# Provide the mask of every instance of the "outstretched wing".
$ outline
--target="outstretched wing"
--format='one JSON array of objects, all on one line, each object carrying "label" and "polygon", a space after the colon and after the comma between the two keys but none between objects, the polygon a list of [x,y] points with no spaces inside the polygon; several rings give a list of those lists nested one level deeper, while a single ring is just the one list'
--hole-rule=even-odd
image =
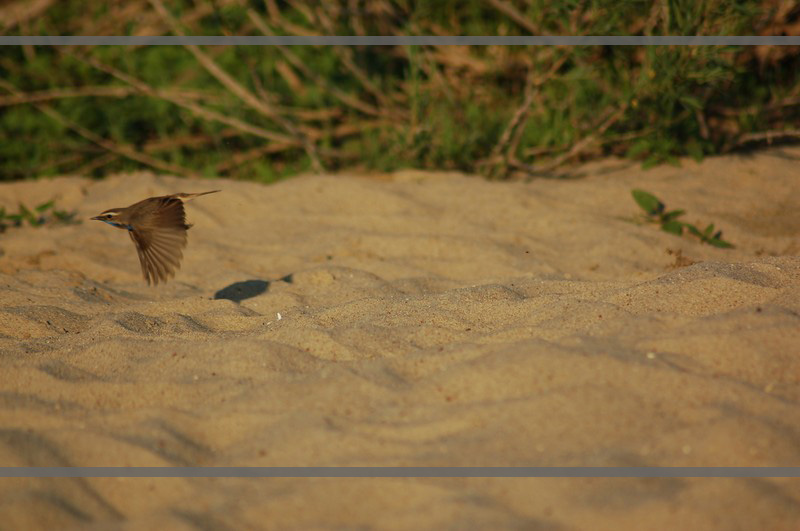
[{"label": "outstretched wing", "polygon": [[143,275],[148,284],[157,284],[161,281],[165,282],[172,277],[180,266],[180,262],[183,256],[182,251],[187,243],[187,231],[189,227],[185,222],[185,215],[182,200],[168,196],[162,198],[154,205],[154,209],[128,232],[136,247]]}]

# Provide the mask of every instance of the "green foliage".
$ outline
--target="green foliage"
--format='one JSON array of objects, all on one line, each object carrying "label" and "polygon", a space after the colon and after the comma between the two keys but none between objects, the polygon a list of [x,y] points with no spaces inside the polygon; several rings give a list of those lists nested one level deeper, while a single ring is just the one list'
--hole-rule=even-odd
[{"label": "green foliage", "polygon": [[691,234],[698,237],[701,242],[720,248],[733,248],[732,244],[722,239],[722,230],[714,232],[714,223],[710,224],[702,231],[692,224],[677,220],[685,214],[685,210],[681,209],[667,211],[665,205],[654,195],[642,190],[634,189],[631,194],[636,202],[645,213],[645,221],[660,225],[663,231],[679,236],[684,235],[684,228]]},{"label": "green foliage", "polygon": [[48,224],[71,224],[80,223],[74,218],[78,213],[74,211],[70,212],[63,210],[55,209],[55,199],[41,204],[31,209],[19,202],[18,212],[13,214],[7,213],[5,207],[0,207],[0,232],[4,232],[9,226],[21,227],[25,221],[32,227],[38,227]]},{"label": "green foliage", "polygon": [[[189,49],[179,46],[121,47],[0,47],[0,52],[0,117],[0,181],[70,173],[96,177],[149,167],[165,173],[271,180],[314,168],[316,160],[330,171],[357,164],[385,170],[403,167],[475,171],[504,176],[521,167],[556,167],[581,159],[609,155],[626,156],[646,166],[730,151],[749,133],[781,129],[800,122],[797,88],[800,84],[800,51],[790,48],[759,56],[752,47],[700,46],[586,46],[564,47],[516,46],[433,47],[237,46],[200,48],[215,65],[271,111],[258,110],[223,83]],[[191,35],[260,35],[263,27],[271,34],[386,35],[732,35],[777,31],[796,23],[796,10],[778,10],[767,0],[671,0],[658,5],[642,0],[588,0],[503,2],[517,12],[515,17],[484,0],[447,0],[359,2],[196,2],[177,0],[165,3],[183,33]],[[145,0],[112,0],[96,3],[63,0],[53,4],[25,25],[5,27],[4,35],[174,34],[178,32]],[[246,124],[285,138],[271,139],[247,129]],[[228,122],[209,116],[209,111],[227,118]],[[93,136],[113,143],[100,145]]]}]

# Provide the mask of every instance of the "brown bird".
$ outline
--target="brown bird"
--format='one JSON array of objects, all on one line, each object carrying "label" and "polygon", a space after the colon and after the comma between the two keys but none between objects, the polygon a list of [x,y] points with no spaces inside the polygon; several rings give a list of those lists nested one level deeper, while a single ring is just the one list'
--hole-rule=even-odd
[{"label": "brown bird", "polygon": [[216,190],[202,193],[182,193],[145,199],[126,208],[115,208],[107,210],[90,219],[105,222],[115,227],[127,230],[136,247],[144,277],[148,284],[152,283],[157,285],[159,281],[166,282],[168,278],[172,277],[180,266],[180,262],[183,256],[182,251],[187,243],[187,230],[192,226],[186,224],[183,203],[200,196],[221,191]]}]

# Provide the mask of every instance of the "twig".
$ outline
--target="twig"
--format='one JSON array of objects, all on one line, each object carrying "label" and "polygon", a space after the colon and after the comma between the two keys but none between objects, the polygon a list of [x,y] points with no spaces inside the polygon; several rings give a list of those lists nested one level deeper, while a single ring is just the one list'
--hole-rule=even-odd
[{"label": "twig", "polygon": [[252,81],[257,95],[262,99],[266,101],[270,101],[270,96],[260,79],[252,64],[248,64],[248,68],[250,75]]},{"label": "twig", "polygon": [[290,114],[303,121],[328,121],[343,117],[344,113],[343,109],[339,107],[321,108],[316,109],[312,108],[282,107],[276,106],[276,109],[285,114]]},{"label": "twig", "polygon": [[[559,70],[569,55],[563,54],[559,59],[555,61],[544,75],[536,77],[531,73],[526,84],[525,97],[523,102],[512,117],[494,148],[490,160],[501,160],[503,165],[507,166],[509,160],[515,157],[515,153],[523,130],[528,119],[530,107],[538,94],[537,90]],[[489,173],[496,173],[497,166]]]},{"label": "twig", "polygon": [[127,87],[108,87],[98,86],[96,87],[66,88],[53,89],[33,92],[13,94],[6,96],[0,96],[0,107],[31,103],[43,102],[50,100],[83,97],[115,97],[120,98],[128,96],[135,92]]},{"label": "twig", "polygon": [[[271,20],[287,30],[288,34],[299,36],[320,36],[320,33],[309,29],[305,27],[294,24],[281,16],[280,10],[274,0],[266,0],[267,9]],[[239,2],[243,5],[247,2]]]},{"label": "twig", "polygon": [[761,111],[779,109],[786,107],[800,105],[800,98],[796,97],[788,97],[783,99],[775,101],[762,105],[752,106],[737,108],[715,108],[714,112],[727,116],[738,116],[742,113],[755,113]]},{"label": "twig", "polygon": [[533,22],[524,16],[512,5],[508,2],[503,0],[487,0],[487,2],[497,9],[505,14],[520,26],[526,30],[532,35],[541,35],[541,29],[536,26]]},{"label": "twig", "polygon": [[357,36],[366,36],[366,31],[361,21],[360,17],[358,17],[356,13],[359,11],[359,0],[348,0],[347,8],[349,12],[350,18],[350,23]]},{"label": "twig", "polygon": [[319,21],[316,18],[314,11],[309,6],[302,2],[295,0],[288,0],[288,2],[296,11],[300,13],[305,17],[307,22],[313,26],[317,25]]},{"label": "twig", "polygon": [[469,53],[469,47],[465,45],[436,45],[432,53],[439,64],[450,67],[446,72],[451,72],[456,78],[453,84],[458,85],[464,85],[464,76],[460,75],[460,71],[467,70],[474,76],[478,76],[485,75],[490,68],[488,61],[482,58],[476,57]]},{"label": "twig", "polygon": [[[297,130],[295,126],[285,119],[270,106],[258,98],[234,79],[196,45],[187,44],[183,46],[188,49],[205,69],[244,103],[265,116],[274,120],[291,134],[299,139],[311,161],[312,166],[315,172],[319,173],[323,172],[324,168],[319,158],[314,145]],[[148,0],[176,34],[183,36],[184,34],[172,16],[166,9],[161,0]]]},{"label": "twig", "polygon": [[701,137],[706,140],[710,139],[710,134],[705,116],[701,109],[695,109],[695,117],[698,123],[699,128]]},{"label": "twig", "polygon": [[12,29],[16,26],[27,21],[35,19],[48,9],[49,9],[55,0],[23,0],[5,5],[0,10],[0,32],[4,33]]},{"label": "twig", "polygon": [[[297,145],[287,144],[271,144],[271,145],[256,147],[243,153],[238,153],[233,155],[230,160],[218,164],[215,169],[221,173],[226,173],[234,168],[264,155],[277,153],[298,147]],[[353,124],[342,124],[333,131],[329,133],[325,134],[319,131],[308,132],[310,138],[315,139],[319,139],[326,135],[332,138],[342,138],[363,132],[369,129],[378,128],[387,125],[384,121],[374,121],[372,122]],[[348,155],[338,150],[328,149],[323,149],[322,152],[326,157],[344,158]]]},{"label": "twig", "polygon": [[[230,159],[216,165],[214,170],[221,175],[227,174],[239,167],[262,157],[266,155],[270,155],[291,149],[298,149],[298,146],[272,144],[265,146],[260,146],[247,151],[235,153]],[[357,154],[349,154],[335,149],[327,148],[323,148],[319,151],[327,158],[335,159],[358,158]]]},{"label": "twig", "polygon": [[592,133],[588,135],[573,145],[569,151],[557,157],[547,164],[540,166],[535,166],[524,163],[520,161],[512,161],[512,165],[532,175],[538,175],[547,173],[579,154],[598,139],[608,128],[619,120],[624,114],[628,107],[627,102],[609,117]]},{"label": "twig", "polygon": [[[606,145],[610,143],[619,143],[628,141],[642,137],[652,133],[655,129],[650,127],[643,129],[614,135],[610,135],[602,140],[602,144]],[[571,146],[567,143],[566,145],[533,147],[525,149],[523,153],[524,157],[535,157],[551,153],[564,151]]]},{"label": "twig", "polygon": [[[74,30],[76,35],[115,35],[126,34],[125,23],[135,17],[138,23],[143,24],[147,15],[142,16],[142,12],[145,11],[146,1],[142,0],[130,0],[126,2],[106,2],[107,14],[101,17],[87,16],[80,18],[80,26]],[[88,54],[95,48],[91,45],[84,46],[72,45],[65,45],[57,50],[64,55],[72,55],[79,50],[83,53]],[[154,35],[161,35],[160,31]]]},{"label": "twig", "polygon": [[214,170],[219,174],[226,174],[237,167],[266,155],[282,152],[291,149],[298,149],[296,145],[272,143],[272,144],[257,147],[243,152],[236,152],[226,160],[217,164]]},{"label": "twig", "polygon": [[[374,85],[365,72],[355,64],[351,47],[334,45],[334,51],[348,70],[352,73],[366,91],[372,95],[384,108],[389,108],[390,104],[388,100],[380,89]],[[334,24],[330,17],[325,11],[323,7],[317,8],[317,17],[322,25],[325,29],[328,35],[336,35]],[[321,4],[328,8],[336,4],[329,2]]]},{"label": "twig", "polygon": [[[291,64],[318,85],[323,87],[343,103],[366,114],[377,116],[381,114],[380,111],[373,106],[351,96],[332,85],[323,77],[315,73],[304,64],[296,54],[283,45],[277,45],[277,47],[284,55]],[[247,14],[253,24],[266,36],[274,36],[275,34],[264,21],[262,17],[252,9],[248,9]]]},{"label": "twig", "polygon": [[[43,102],[51,100],[84,97],[108,97],[123,98],[138,93],[138,89],[120,86],[86,86],[75,88],[60,88],[38,91],[22,93],[18,95],[0,96],[0,107],[29,103]],[[172,98],[203,99],[203,95],[197,92],[168,90]]]},{"label": "twig", "polygon": [[71,151],[70,153],[55,160],[50,159],[38,165],[30,171],[35,175],[41,175],[46,169],[55,168],[57,172],[62,172],[59,167],[66,165],[80,162],[84,160],[84,154],[79,151]]},{"label": "twig", "polygon": [[[495,145],[490,156],[490,160],[496,160],[500,161],[500,165],[507,165],[509,154],[505,149],[518,125],[526,120],[529,109],[532,104],[536,94],[535,90],[533,90],[533,83],[529,81],[527,85],[525,97],[523,102],[511,118],[497,143]],[[489,174],[495,173],[497,169],[496,164]]]},{"label": "twig", "polygon": [[526,157],[535,157],[555,152],[562,151],[568,148],[570,145],[563,145],[559,146],[539,146],[525,149],[522,154]]},{"label": "twig", "polygon": [[[206,145],[214,142],[214,138],[208,135],[185,135],[185,136],[174,138],[170,137],[163,139],[148,142],[142,146],[142,151],[148,153],[154,153],[172,150],[176,148],[195,147]],[[241,131],[234,129],[226,129],[220,132],[219,136],[223,138],[230,138],[240,135]]]},{"label": "twig", "polygon": [[120,156],[116,153],[112,152],[105,152],[105,153],[93,159],[84,165],[77,168],[69,173],[77,175],[88,175],[96,169],[115,161]]},{"label": "twig", "polygon": [[[525,114],[519,125],[515,129],[507,148],[505,151],[506,157],[515,157],[518,149],[519,144],[525,132],[526,126],[530,116],[530,112],[528,110]],[[533,100],[541,106],[543,105],[541,93],[537,91],[534,91]]]},{"label": "twig", "polygon": [[749,142],[762,141],[766,141],[770,144],[773,140],[783,138],[800,138],[800,130],[795,129],[793,130],[772,130],[755,133],[750,133],[742,135],[734,144],[734,146],[739,146]]}]

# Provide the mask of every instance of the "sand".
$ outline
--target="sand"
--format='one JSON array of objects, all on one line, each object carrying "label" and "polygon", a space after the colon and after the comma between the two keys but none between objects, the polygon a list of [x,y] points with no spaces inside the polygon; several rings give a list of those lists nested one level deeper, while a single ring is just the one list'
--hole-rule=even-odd
[{"label": "sand", "polygon": [[[271,185],[223,180],[193,181],[148,174],[124,175],[100,181],[69,177],[0,185],[0,206],[33,205],[55,198],[59,208],[76,209],[82,224],[9,228],[0,238],[0,466],[799,466],[800,454],[800,217],[797,147],[648,169],[612,160],[580,168],[580,179],[491,182],[469,175],[407,171],[389,175],[305,176]],[[479,479],[433,478],[381,479],[94,479],[1,479],[0,520],[7,529],[91,528],[96,529],[356,529],[796,529],[800,518],[800,483],[792,479]],[[189,243],[177,278],[156,288],[144,284],[133,245],[125,233],[87,217],[155,195],[223,189],[188,204]],[[685,208],[687,221],[716,224],[736,249],[719,249],[630,221],[640,213],[629,192],[633,188],[648,189],[672,208]]]}]

